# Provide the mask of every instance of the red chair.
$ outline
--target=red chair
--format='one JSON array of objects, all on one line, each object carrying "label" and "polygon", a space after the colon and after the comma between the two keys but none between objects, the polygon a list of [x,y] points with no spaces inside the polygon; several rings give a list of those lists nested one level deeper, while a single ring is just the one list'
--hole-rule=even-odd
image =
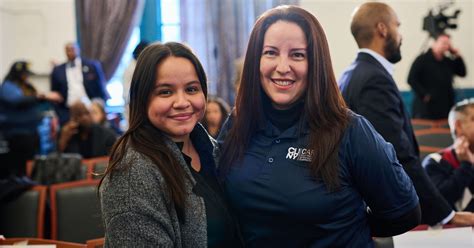
[{"label": "red chair", "polygon": [[87,165],[87,179],[100,179],[108,165],[109,161],[109,157],[107,156],[104,156],[100,157],[87,159],[83,159],[82,162],[86,167]]},{"label": "red chair", "polygon": [[101,248],[103,247],[105,242],[105,238],[97,238],[99,239],[87,240],[86,242],[87,248]]},{"label": "red chair", "polygon": [[84,243],[88,240],[104,237],[105,233],[103,228],[100,208],[97,192],[97,188],[99,180],[84,180],[57,184],[50,185],[51,215],[51,239],[73,242]]},{"label": "red chair", "polygon": [[432,120],[424,119],[418,119],[414,118],[416,119],[411,119],[411,123],[415,131],[418,130],[420,130],[432,128],[449,128],[448,121],[447,119]]},{"label": "red chair", "polygon": [[429,129],[419,130],[415,131],[415,135],[419,146],[423,146],[436,147],[444,148],[449,146],[453,144],[453,141],[450,129],[442,128],[431,128]]},{"label": "red chair", "polygon": [[18,197],[11,201],[0,205],[0,233],[6,237],[32,237],[43,238],[44,234],[44,221],[46,201],[47,187],[45,186],[34,186],[34,187],[24,192]]}]

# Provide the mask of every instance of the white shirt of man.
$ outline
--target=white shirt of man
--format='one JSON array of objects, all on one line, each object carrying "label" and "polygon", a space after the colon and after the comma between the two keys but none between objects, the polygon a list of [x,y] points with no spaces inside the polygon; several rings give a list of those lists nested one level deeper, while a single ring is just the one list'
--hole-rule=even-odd
[{"label": "white shirt of man", "polygon": [[85,101],[89,100],[83,83],[82,63],[80,58],[76,57],[74,61],[66,63],[66,74],[68,86],[67,106],[71,106],[74,102],[79,101]]}]

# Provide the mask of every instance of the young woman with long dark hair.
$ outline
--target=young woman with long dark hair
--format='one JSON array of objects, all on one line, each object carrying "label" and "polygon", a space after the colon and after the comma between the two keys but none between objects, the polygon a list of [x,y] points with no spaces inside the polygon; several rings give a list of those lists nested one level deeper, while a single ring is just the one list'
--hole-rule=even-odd
[{"label": "young woman with long dark hair", "polygon": [[129,128],[113,147],[110,162],[100,186],[101,207],[105,226],[105,246],[112,247],[235,247],[240,246],[235,222],[227,207],[216,176],[216,164],[213,157],[215,142],[198,122],[203,118],[206,106],[207,88],[206,76],[201,64],[190,49],[181,44],[172,42],[164,44],[151,44],[140,55],[133,75],[130,93],[130,105]]}]

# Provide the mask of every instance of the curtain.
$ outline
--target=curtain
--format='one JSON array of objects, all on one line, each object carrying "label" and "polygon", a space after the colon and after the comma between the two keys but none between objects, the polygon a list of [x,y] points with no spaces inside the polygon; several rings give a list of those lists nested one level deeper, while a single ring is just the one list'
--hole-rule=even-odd
[{"label": "curtain", "polygon": [[232,105],[235,97],[234,88],[234,81],[236,77],[236,61],[244,55],[250,33],[254,23],[258,16],[270,8],[283,4],[288,4],[297,5],[300,0],[180,0],[181,12],[181,35],[183,42],[187,43],[196,53],[203,65],[208,76],[209,92],[222,98]]},{"label": "curtain", "polygon": [[124,51],[134,28],[142,15],[144,0],[77,0],[75,1],[77,20],[78,20],[79,40],[82,56],[86,58],[98,60],[101,62],[107,81],[112,77],[119,64]]}]

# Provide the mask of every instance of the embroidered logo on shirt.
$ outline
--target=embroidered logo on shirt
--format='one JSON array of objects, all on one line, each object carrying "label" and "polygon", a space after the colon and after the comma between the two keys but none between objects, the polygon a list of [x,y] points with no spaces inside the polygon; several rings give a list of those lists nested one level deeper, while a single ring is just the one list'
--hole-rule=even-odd
[{"label": "embroidered logo on shirt", "polygon": [[294,160],[307,162],[311,162],[313,154],[313,150],[311,149],[301,148],[289,147],[288,150],[288,152],[286,156],[286,159],[290,159]]}]

